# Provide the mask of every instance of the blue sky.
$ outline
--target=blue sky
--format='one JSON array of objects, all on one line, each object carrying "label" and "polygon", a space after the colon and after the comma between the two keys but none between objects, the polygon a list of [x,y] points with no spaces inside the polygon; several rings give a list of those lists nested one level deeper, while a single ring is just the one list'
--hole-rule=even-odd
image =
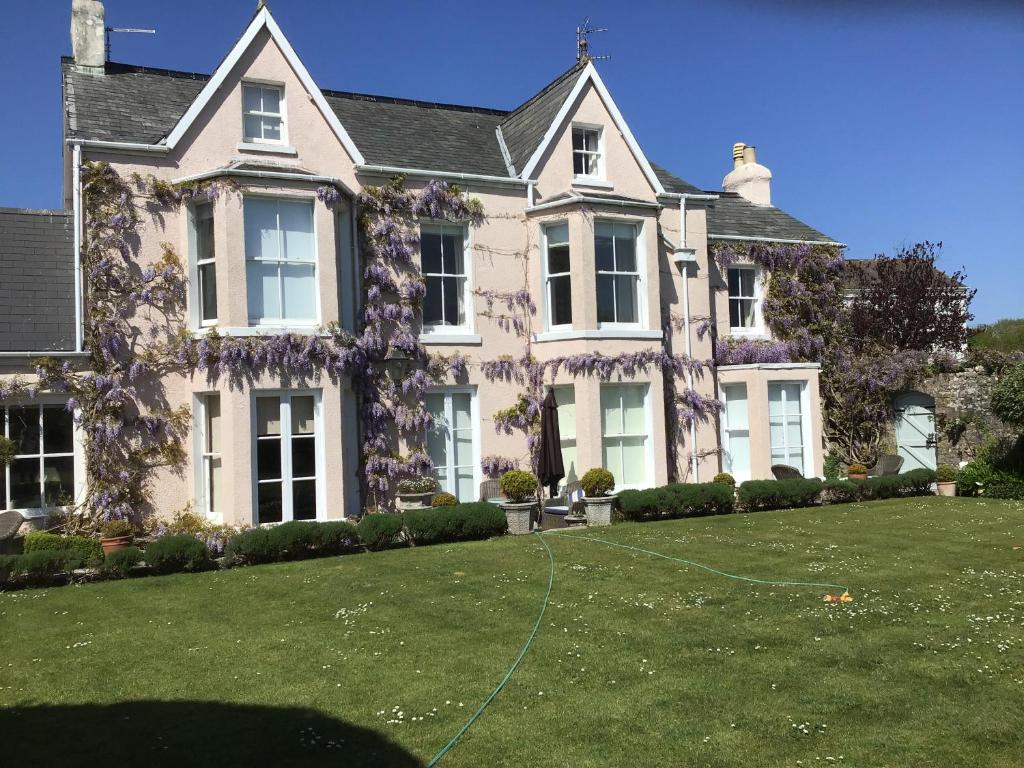
[{"label": "blue sky", "polygon": [[[757,145],[759,160],[773,170],[773,202],[848,246],[850,257],[866,257],[920,240],[944,241],[944,268],[966,267],[970,282],[980,290],[974,306],[977,322],[1024,315],[1019,269],[1024,253],[1017,236],[1024,211],[1024,4],[1013,0],[981,2],[790,0],[649,3],[596,0],[491,4],[484,2],[326,2],[319,0],[270,0],[272,12],[321,87],[511,109],[575,61],[575,26],[586,16],[610,31],[593,36],[592,53],[612,56],[597,66],[648,156],[699,186],[717,190],[731,163],[731,145],[738,140]],[[0,39],[0,68],[7,74],[5,118],[0,123],[0,206],[58,207],[60,203],[60,55],[69,53],[69,0],[47,0],[35,3],[5,3]],[[113,60],[193,71],[211,72],[239,35],[256,6],[255,0],[106,0],[107,22],[114,26],[156,27],[158,35],[118,35],[114,41]]]}]

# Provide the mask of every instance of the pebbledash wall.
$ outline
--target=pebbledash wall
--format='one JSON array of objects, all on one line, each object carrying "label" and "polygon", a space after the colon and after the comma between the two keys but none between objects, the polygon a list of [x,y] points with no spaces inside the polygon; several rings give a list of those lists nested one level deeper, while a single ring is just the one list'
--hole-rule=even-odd
[{"label": "pebbledash wall", "polygon": [[[590,80],[549,132],[550,142],[538,160],[531,182],[461,178],[459,187],[482,202],[487,220],[466,232],[466,326],[420,334],[430,352],[463,354],[470,361],[467,381],[448,381],[451,393],[471,393],[471,423],[458,436],[470,442],[471,465],[462,465],[472,497],[484,477],[480,459],[496,454],[530,464],[523,435],[499,434],[491,415],[515,403],[520,385],[485,380],[479,362],[523,354],[523,341],[485,317],[483,294],[527,287],[539,308],[533,320],[532,353],[540,360],[576,354],[615,355],[665,347],[700,360],[712,359],[711,333],[697,333],[697,317],[717,322],[719,338],[729,333],[728,283],[708,255],[708,212],[715,195],[695,193],[689,199],[658,193],[645,161],[616,122],[617,110]],[[215,93],[170,151],[156,152],[84,142],[66,154],[65,185],[68,206],[74,206],[76,162],[106,161],[126,178],[136,173],[172,183],[219,170],[239,186],[212,201],[218,333],[235,335],[287,331],[310,333],[332,321],[354,330],[360,279],[352,193],[387,180],[392,172],[360,166],[325,117],[279,38],[266,25],[258,29]],[[552,383],[567,413],[574,412],[574,434],[562,434],[575,475],[604,464],[602,387],[625,384],[641,387],[643,422],[636,437],[644,447],[643,472],[619,486],[654,486],[673,480],[707,480],[748,454],[740,479],[770,477],[774,437],[790,424],[769,405],[769,386],[793,382],[800,403],[788,406],[800,418],[788,441],[799,441],[805,475],[821,475],[822,431],[816,365],[710,367],[694,377],[694,390],[711,398],[734,397],[724,413],[682,433],[678,451],[672,450],[663,373],[657,365],[628,378],[616,372],[609,381],[561,373]],[[187,470],[158,472],[155,482],[155,512],[165,516],[190,506],[226,523],[254,523],[258,465],[256,395],[315,396],[315,484],[317,518],[337,518],[361,512],[357,402],[349,380],[326,377],[211,382],[201,375],[168,377],[161,385],[169,406],[186,406],[196,415]],[[249,319],[243,198],[260,195],[308,201],[313,205],[316,252],[317,318],[305,326],[251,326]],[[620,326],[598,323],[594,231],[596,222],[626,222],[637,227],[639,323]],[[169,210],[149,206],[139,227],[139,268],[157,262],[167,242],[189,259],[188,328],[197,335],[208,331],[199,319],[193,206]],[[286,95],[287,146],[253,146],[242,143],[242,81],[280,85]],[[543,238],[546,224],[568,224],[572,327],[549,327]],[[602,128],[602,178],[582,181],[573,175],[572,125]],[[332,208],[316,197],[319,180],[281,179],[232,174],[231,167],[329,177],[349,192]],[[430,176],[413,174],[405,181],[411,190],[420,189]],[[219,396],[219,415],[203,410],[210,394]],[[676,259],[683,246],[693,250],[693,263],[681,265]],[[216,421],[217,445],[207,442],[211,414]],[[25,372],[24,363],[9,362],[3,374]],[[145,339],[151,328],[139,317],[139,339]],[[216,464],[216,488],[210,489],[210,462]],[[683,333],[685,309],[690,318],[688,343]],[[681,205],[685,214],[685,239],[680,226]],[[736,395],[743,393],[742,414]]]}]

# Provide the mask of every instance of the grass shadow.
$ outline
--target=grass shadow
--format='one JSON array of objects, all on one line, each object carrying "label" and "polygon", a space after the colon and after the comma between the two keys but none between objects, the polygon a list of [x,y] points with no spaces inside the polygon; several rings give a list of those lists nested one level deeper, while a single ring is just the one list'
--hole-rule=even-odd
[{"label": "grass shadow", "polygon": [[424,763],[376,731],[355,726],[308,708],[260,706],[198,701],[161,701],[145,700],[104,705],[94,704],[0,708],[0,736],[4,764],[20,766],[90,765],[203,766],[254,765],[299,766],[369,766],[420,767]]}]

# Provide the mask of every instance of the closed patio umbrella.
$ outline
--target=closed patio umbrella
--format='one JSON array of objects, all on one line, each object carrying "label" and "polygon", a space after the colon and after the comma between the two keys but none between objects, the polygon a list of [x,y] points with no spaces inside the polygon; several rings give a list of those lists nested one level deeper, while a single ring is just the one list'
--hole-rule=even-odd
[{"label": "closed patio umbrella", "polygon": [[560,446],[560,435],[557,412],[557,403],[554,396],[553,390],[549,389],[541,407],[541,426],[540,445],[538,459],[538,477],[542,485],[549,487],[551,497],[556,496],[559,483],[565,475]]}]

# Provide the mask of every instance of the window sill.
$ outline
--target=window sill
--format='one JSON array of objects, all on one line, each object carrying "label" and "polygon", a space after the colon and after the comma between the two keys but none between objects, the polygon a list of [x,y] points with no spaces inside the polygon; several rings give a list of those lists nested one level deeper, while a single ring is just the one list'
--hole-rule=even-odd
[{"label": "window sill", "polygon": [[760,329],[740,328],[729,328],[729,336],[743,338],[753,340],[770,340],[771,336]]},{"label": "window sill", "polygon": [[589,339],[655,340],[661,340],[664,333],[660,330],[617,328],[603,328],[594,330],[560,330],[543,332],[534,334],[534,342],[539,343],[568,340]]},{"label": "window sill", "polygon": [[482,345],[482,338],[480,335],[467,332],[447,332],[434,331],[430,332],[425,332],[420,335],[419,341],[425,345]]},{"label": "window sill", "polygon": [[319,335],[325,337],[331,335],[324,332],[319,325],[250,325],[252,326],[230,327],[209,326],[200,328],[199,332],[206,332],[215,331],[221,335],[232,336],[248,336],[271,335],[289,333],[300,335]]},{"label": "window sill", "polygon": [[574,176],[572,183],[572,187],[589,187],[610,190],[614,189],[614,184],[598,177],[580,176]]},{"label": "window sill", "polygon": [[242,141],[237,146],[237,150],[241,151],[262,153],[279,154],[293,156],[297,156],[297,151],[294,147],[282,144],[268,144]]}]

